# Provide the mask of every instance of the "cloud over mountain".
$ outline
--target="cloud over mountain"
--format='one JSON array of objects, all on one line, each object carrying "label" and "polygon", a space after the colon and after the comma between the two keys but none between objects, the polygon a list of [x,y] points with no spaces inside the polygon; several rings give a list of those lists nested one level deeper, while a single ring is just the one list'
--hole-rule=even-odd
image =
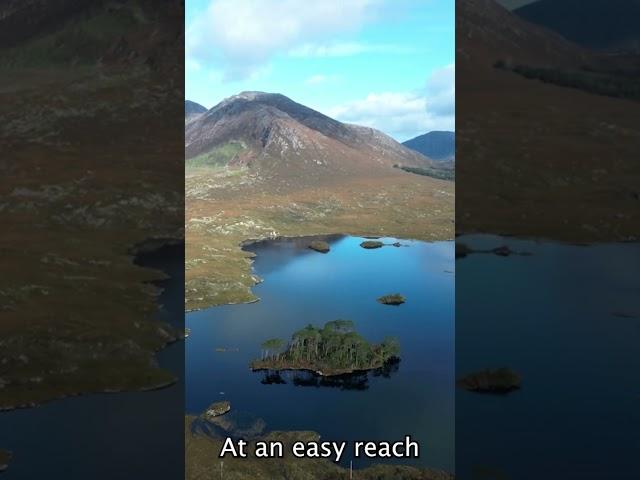
[{"label": "cloud over mountain", "polygon": [[427,81],[424,89],[412,92],[392,92],[370,93],[364,98],[335,106],[329,110],[328,114],[342,121],[364,125],[384,131],[401,140],[411,138],[431,130],[455,130],[455,65],[449,65],[434,71]]},{"label": "cloud over mountain", "polygon": [[205,63],[212,59],[222,60],[225,78],[230,79],[246,78],[278,52],[294,50],[341,33],[353,31],[374,17],[381,2],[377,0],[324,0],[320,2],[307,2],[302,9],[298,0],[211,0],[205,12],[187,27],[187,57],[192,61]]}]

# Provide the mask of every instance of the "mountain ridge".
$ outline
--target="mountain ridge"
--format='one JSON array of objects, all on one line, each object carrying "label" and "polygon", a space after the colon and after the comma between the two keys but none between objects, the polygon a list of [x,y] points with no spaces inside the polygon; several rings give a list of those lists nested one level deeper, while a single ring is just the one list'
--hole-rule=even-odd
[{"label": "mountain ridge", "polygon": [[189,100],[185,100],[185,122],[189,121],[200,116],[202,114],[207,112],[207,108],[200,104]]},{"label": "mountain ridge", "polygon": [[571,41],[584,47],[601,50],[618,49],[640,52],[640,34],[636,25],[640,19],[640,0],[539,0],[515,9],[514,13],[526,20],[554,31]]},{"label": "mountain ridge", "polygon": [[455,132],[451,131],[431,131],[401,143],[404,145],[436,161],[451,160],[455,158]]},{"label": "mountain ridge", "polygon": [[294,101],[282,94],[251,91],[245,91],[227,98],[208,110],[192,118],[185,126],[185,153],[187,164],[195,159],[200,164],[204,163],[231,166],[241,166],[263,171],[270,170],[286,177],[307,172],[316,177],[320,175],[392,168],[394,164],[413,166],[432,166],[432,160],[406,147],[380,131],[367,127],[343,123],[319,112]]}]

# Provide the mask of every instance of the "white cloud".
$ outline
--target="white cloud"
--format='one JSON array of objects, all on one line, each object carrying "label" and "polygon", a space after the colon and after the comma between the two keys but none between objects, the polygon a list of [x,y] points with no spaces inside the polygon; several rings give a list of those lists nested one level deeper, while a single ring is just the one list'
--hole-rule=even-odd
[{"label": "white cloud", "polygon": [[351,56],[366,53],[384,53],[405,54],[416,53],[415,48],[391,44],[366,44],[354,42],[345,42],[347,43],[319,44],[305,44],[291,50],[289,54],[294,57],[338,57]]},{"label": "white cloud", "polygon": [[224,65],[226,78],[245,78],[279,52],[292,50],[299,46],[337,34],[356,30],[375,15],[382,0],[328,0],[308,2],[297,0],[211,0],[205,12],[187,27],[187,37],[186,49],[188,58],[205,63],[212,59],[221,59]]},{"label": "white cloud", "polygon": [[455,68],[452,64],[432,73],[424,89],[412,92],[393,92],[371,93],[363,99],[349,102],[328,109],[327,114],[343,122],[354,123],[378,129],[400,141],[403,141],[433,130],[455,130]]},{"label": "white cloud", "polygon": [[353,101],[328,109],[327,114],[341,121],[363,125],[378,129],[402,141],[433,130],[455,130],[455,67],[451,65],[434,71],[423,90],[412,92],[394,92],[372,93],[363,99]]},{"label": "white cloud", "polygon": [[427,82],[426,92],[427,102],[427,111],[431,114],[444,117],[451,117],[455,115],[455,65],[452,64],[437,70],[433,72]]},{"label": "white cloud", "polygon": [[199,62],[193,59],[187,58],[185,61],[185,69],[188,71],[196,72],[201,70],[202,66]]}]

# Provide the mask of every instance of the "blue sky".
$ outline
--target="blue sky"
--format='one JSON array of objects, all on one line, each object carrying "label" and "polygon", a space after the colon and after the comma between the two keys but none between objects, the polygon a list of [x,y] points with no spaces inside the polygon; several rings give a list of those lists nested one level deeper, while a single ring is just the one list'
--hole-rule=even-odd
[{"label": "blue sky", "polygon": [[209,108],[225,98],[245,90],[254,90],[282,93],[296,101],[343,121],[375,127],[401,141],[431,130],[450,130],[454,128],[455,0],[186,0],[186,97]]}]

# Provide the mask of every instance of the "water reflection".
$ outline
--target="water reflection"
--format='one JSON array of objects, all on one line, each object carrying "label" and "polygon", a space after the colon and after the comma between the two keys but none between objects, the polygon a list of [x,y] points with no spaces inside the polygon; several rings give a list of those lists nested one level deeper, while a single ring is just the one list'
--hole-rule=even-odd
[{"label": "water reflection", "polygon": [[367,390],[369,387],[369,378],[373,377],[390,378],[393,374],[398,372],[401,360],[398,358],[393,358],[385,363],[382,367],[366,371],[359,371],[351,373],[338,375],[328,376],[319,375],[313,371],[303,370],[294,371],[288,370],[258,370],[262,375],[260,383],[266,385],[284,385],[290,383],[295,386],[302,387],[314,387],[318,388],[323,387],[336,388],[342,390]]}]

